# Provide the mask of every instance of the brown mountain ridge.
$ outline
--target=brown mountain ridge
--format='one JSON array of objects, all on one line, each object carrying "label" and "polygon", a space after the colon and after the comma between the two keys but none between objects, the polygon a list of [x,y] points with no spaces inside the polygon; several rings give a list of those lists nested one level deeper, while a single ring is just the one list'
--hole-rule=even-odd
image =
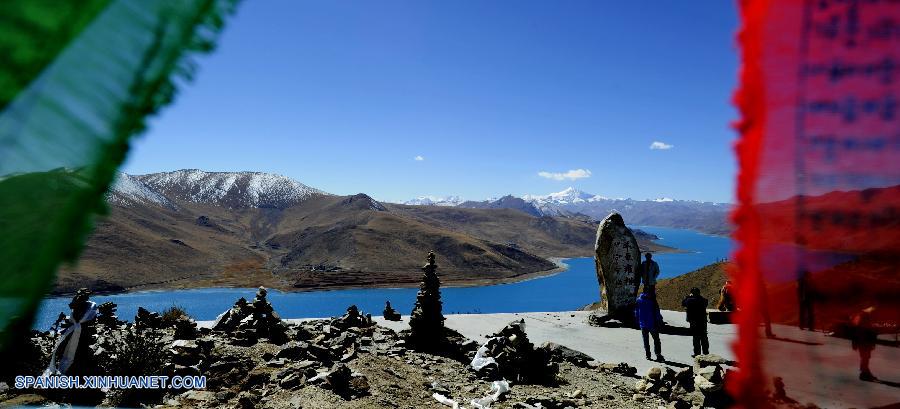
[{"label": "brown mountain ridge", "polygon": [[[322,192],[281,176],[252,172],[209,172],[186,170],[138,176],[122,175],[109,193],[110,213],[99,221],[77,265],[64,268],[58,276],[55,293],[64,293],[85,286],[98,290],[121,291],[166,288],[263,285],[288,290],[413,285],[419,281],[423,257],[430,249],[436,252],[443,281],[453,284],[472,284],[506,281],[551,271],[558,267],[550,258],[591,256],[596,225],[587,221],[562,217],[540,217],[515,209],[477,209],[381,203],[364,194],[338,196]],[[638,233],[643,248],[668,249],[650,242],[652,237]]]}]

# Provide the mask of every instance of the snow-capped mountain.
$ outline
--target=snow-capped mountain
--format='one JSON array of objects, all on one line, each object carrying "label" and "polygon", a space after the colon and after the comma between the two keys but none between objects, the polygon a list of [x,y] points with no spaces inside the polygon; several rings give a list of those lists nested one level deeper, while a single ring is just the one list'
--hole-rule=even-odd
[{"label": "snow-capped mountain", "polygon": [[115,181],[111,187],[107,195],[107,199],[112,203],[123,206],[127,206],[133,204],[154,204],[175,209],[175,206],[169,199],[152,189],[143,182],[133,176],[122,173],[118,173]]},{"label": "snow-capped mountain", "polygon": [[401,204],[410,205],[445,206],[457,206],[464,201],[458,196],[420,196],[413,199],[401,202]]},{"label": "snow-capped mountain", "polygon": [[571,187],[560,192],[543,195],[527,195],[523,197],[535,205],[544,215],[557,216],[583,215],[599,221],[613,211],[620,213],[629,224],[662,226],[694,229],[710,233],[721,234],[729,232],[731,228],[727,220],[731,206],[726,204],[688,200],[678,200],[666,197],[646,200],[622,199],[611,199],[583,192]]},{"label": "snow-capped mountain", "polygon": [[545,195],[525,195],[522,197],[524,200],[532,202],[538,205],[549,203],[559,205],[579,203],[607,200],[607,198],[597,195],[590,194],[577,189],[573,187],[570,187],[562,191]]},{"label": "snow-capped mountain", "polygon": [[132,203],[152,203],[172,207],[174,201],[219,205],[231,208],[287,208],[313,196],[328,194],[281,175],[257,172],[209,172],[193,169],[133,176],[133,175],[120,174],[115,185],[110,189],[110,202],[126,206]]},{"label": "snow-capped mountain", "polygon": [[[693,229],[714,234],[727,234],[731,229],[728,220],[729,204],[674,199],[666,197],[643,200],[617,198],[613,199],[589,193],[570,187],[559,192],[542,195],[525,195],[520,198],[512,196],[505,196],[499,199],[491,199],[483,201],[467,201],[456,204],[460,207],[495,209],[503,208],[519,210],[536,217],[547,216],[554,216],[587,220],[601,220],[611,212],[619,212],[629,224],[658,226]],[[433,201],[415,200],[405,204],[434,204]],[[451,205],[449,200],[446,205]]]}]

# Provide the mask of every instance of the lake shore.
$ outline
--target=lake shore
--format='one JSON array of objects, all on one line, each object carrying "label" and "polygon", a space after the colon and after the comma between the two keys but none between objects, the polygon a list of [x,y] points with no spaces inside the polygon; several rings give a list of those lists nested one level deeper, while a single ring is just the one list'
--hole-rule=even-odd
[{"label": "lake shore", "polygon": [[[335,282],[327,280],[314,280],[312,284],[299,286],[286,278],[275,274],[239,274],[235,272],[211,276],[197,276],[191,275],[163,282],[150,283],[137,286],[90,288],[96,295],[112,295],[151,291],[178,290],[214,288],[253,288],[261,286],[289,293],[366,289],[415,288],[420,284],[421,275],[419,271],[376,272],[360,271],[341,271],[336,273],[354,276],[349,282]],[[561,260],[578,257],[545,257],[555,265],[549,269],[523,273],[497,271],[485,272],[483,277],[437,270],[444,287],[475,287],[516,283],[555,275],[566,271],[568,267]],[[640,250],[661,254],[685,254],[693,251],[667,246],[653,241]],[[72,296],[74,291],[52,291],[49,297],[63,297]],[[580,257],[592,257],[589,251]],[[311,274],[330,274],[321,272],[307,272]]]},{"label": "lake shore", "polygon": [[[255,288],[261,285],[271,289],[287,293],[302,293],[307,292],[370,289],[417,288],[421,280],[415,279],[409,281],[378,283],[333,285],[310,287],[297,287],[286,285],[272,285],[273,283],[261,283],[242,285],[204,285],[200,282],[193,281],[188,283],[170,282],[160,285],[153,284],[143,286],[127,287],[121,291],[100,290],[94,291],[94,295],[114,295],[144,292],[217,288],[228,288],[232,289],[245,288]],[[449,288],[479,287],[493,285],[510,284],[548,277],[567,271],[569,267],[563,261],[569,258],[557,257],[551,257],[547,259],[556,265],[551,269],[519,274],[500,278],[483,278],[449,279],[441,277],[442,287]],[[72,296],[74,292],[54,292],[48,297],[67,297]],[[416,277],[421,276],[417,272]]]}]

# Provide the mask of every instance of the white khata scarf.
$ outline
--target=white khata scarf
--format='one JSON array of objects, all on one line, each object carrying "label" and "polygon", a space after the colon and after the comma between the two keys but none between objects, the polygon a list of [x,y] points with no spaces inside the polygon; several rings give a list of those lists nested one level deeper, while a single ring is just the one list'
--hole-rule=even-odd
[{"label": "white khata scarf", "polygon": [[[97,316],[98,308],[96,302],[88,301],[89,306],[80,320],[76,322],[60,333],[52,351],[51,360],[46,370],[44,371],[43,376],[58,375],[66,372],[72,363],[78,346],[81,334],[82,324],[92,320]],[[67,344],[59,362],[58,367],[56,361],[58,352],[62,344],[67,338],[72,338]],[[73,320],[70,315],[69,321]]]}]

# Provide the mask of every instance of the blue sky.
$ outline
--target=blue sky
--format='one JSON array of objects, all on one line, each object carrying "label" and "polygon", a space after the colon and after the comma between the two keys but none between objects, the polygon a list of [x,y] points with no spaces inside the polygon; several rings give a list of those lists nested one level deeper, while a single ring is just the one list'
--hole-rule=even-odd
[{"label": "blue sky", "polygon": [[364,192],[382,200],[401,200],[423,195],[459,195],[470,200],[510,194],[546,194],[571,186],[608,197],[656,198],[663,197],[731,202],[736,167],[730,145],[736,136],[728,125],[737,115],[729,101],[737,79],[737,56],[733,38],[737,23],[735,4],[725,0],[678,2],[625,1],[327,1],[245,0],[223,34],[216,52],[200,59],[197,79],[183,88],[176,102],[151,121],[151,129],[136,142],[124,170],[136,174],[188,168],[223,171],[249,170],[280,173],[337,195]]}]

